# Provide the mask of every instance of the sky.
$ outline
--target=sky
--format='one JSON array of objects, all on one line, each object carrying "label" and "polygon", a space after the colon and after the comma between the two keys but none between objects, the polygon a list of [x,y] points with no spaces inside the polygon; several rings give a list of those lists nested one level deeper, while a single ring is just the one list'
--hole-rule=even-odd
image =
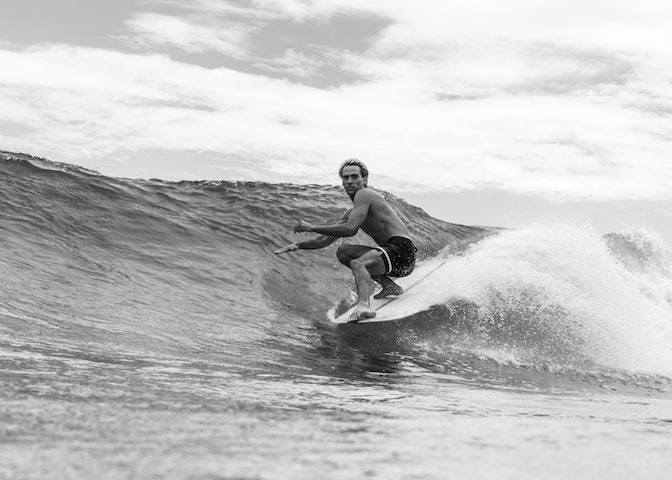
[{"label": "sky", "polygon": [[457,223],[520,228],[533,223],[557,222],[582,223],[601,233],[644,230],[660,235],[672,245],[672,48],[672,4],[662,0],[468,0],[190,0],[25,0],[0,2],[0,150],[21,152],[90,168],[111,176],[176,180],[256,180],[272,182],[339,184],[338,166],[345,158],[358,157],[369,165],[370,185],[396,194],[438,218]]}]

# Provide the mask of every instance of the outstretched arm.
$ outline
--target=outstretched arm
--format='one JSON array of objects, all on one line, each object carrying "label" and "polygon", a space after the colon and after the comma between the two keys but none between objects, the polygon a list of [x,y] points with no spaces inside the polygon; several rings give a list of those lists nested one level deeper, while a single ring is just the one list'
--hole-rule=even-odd
[{"label": "outstretched arm", "polygon": [[323,248],[331,244],[339,238],[325,235],[321,235],[311,239],[296,243],[290,244],[275,251],[276,254],[281,254],[298,250],[299,249],[318,249]]},{"label": "outstretched arm", "polygon": [[347,237],[354,236],[362,225],[368,214],[372,201],[371,194],[365,190],[361,190],[354,196],[354,207],[348,211],[339,223],[330,225],[319,225],[313,224],[300,220],[294,227],[294,232],[313,232],[334,237]]},{"label": "outstretched arm", "polygon": [[[323,234],[313,238],[296,243],[292,243],[275,251],[275,254],[281,254],[298,250],[299,249],[318,249],[326,247],[336,241],[339,237]],[[347,220],[351,210],[348,210],[338,223],[345,223]],[[293,231],[297,231],[295,226]],[[302,223],[301,219],[298,223]]]}]

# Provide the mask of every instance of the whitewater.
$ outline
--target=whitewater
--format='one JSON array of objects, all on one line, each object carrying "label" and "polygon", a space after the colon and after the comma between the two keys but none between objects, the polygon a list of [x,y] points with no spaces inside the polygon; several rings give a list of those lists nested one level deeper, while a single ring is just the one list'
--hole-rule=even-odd
[{"label": "whitewater", "polygon": [[[421,261],[439,257],[446,260],[417,300],[420,313],[398,323],[334,326],[329,319],[354,301],[352,276],[334,257],[338,243],[324,249],[276,256],[274,250],[301,237],[290,232],[298,217],[314,223],[338,220],[350,202],[340,186],[279,184],[233,181],[172,182],[108,177],[83,168],[17,153],[0,152],[0,479],[446,479],[664,479],[672,475],[672,249],[658,234],[641,230],[600,235],[586,224],[535,224],[515,230],[459,225],[438,220],[390,193],[381,192],[408,225]],[[360,233],[344,242],[373,243]]]}]

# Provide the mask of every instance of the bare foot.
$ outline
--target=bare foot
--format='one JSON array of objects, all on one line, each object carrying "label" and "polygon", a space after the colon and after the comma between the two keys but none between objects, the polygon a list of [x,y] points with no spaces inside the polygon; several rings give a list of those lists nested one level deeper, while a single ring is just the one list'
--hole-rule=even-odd
[{"label": "bare foot", "polygon": [[357,322],[357,321],[369,318],[374,318],[376,315],[376,311],[372,309],[368,306],[361,304],[363,305],[359,305],[351,315],[349,321],[352,322]]},{"label": "bare foot", "polygon": [[385,285],[384,284],[381,291],[374,296],[375,299],[382,299],[386,297],[393,296],[400,296],[403,292],[403,288],[391,281]]}]

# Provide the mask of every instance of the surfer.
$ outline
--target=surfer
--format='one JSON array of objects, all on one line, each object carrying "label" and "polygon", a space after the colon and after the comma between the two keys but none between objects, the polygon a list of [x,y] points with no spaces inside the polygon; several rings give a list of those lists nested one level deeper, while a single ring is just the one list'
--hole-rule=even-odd
[{"label": "surfer", "polygon": [[371,237],[380,246],[374,247],[362,245],[339,245],[337,252],[337,257],[341,263],[352,270],[358,295],[358,304],[350,319],[352,321],[375,317],[376,313],[369,305],[371,278],[381,285],[382,289],[374,298],[380,298],[402,294],[404,290],[389,277],[403,277],[409,275],[415,267],[415,248],[407,228],[397,214],[379,193],[367,188],[369,172],[365,164],[354,157],[343,162],[339,170],[343,186],[353,203],[353,207],[346,212],[339,222],[329,225],[311,224],[301,219],[294,225],[294,232],[313,232],[321,235],[304,241],[290,244],[277,250],[276,255],[301,249],[317,249],[326,247],[341,237],[350,237],[355,235],[360,228]]}]

